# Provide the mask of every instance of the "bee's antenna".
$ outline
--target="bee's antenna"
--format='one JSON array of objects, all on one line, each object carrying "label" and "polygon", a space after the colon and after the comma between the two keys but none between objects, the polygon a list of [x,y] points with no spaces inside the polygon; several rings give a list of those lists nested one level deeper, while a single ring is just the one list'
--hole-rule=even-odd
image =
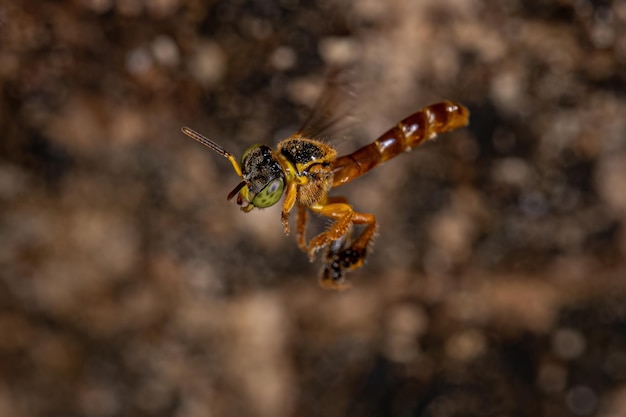
[{"label": "bee's antenna", "polygon": [[204,145],[208,147],[214,151],[228,159],[231,163],[238,176],[242,177],[242,171],[238,163],[233,155],[228,152],[218,144],[212,141],[203,135],[197,132],[190,128],[186,127],[182,127],[182,132],[189,137]]}]

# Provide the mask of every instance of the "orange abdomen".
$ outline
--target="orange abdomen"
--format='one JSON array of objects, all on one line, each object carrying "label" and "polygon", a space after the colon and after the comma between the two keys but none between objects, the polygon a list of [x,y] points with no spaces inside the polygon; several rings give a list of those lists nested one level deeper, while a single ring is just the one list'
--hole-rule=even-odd
[{"label": "orange abdomen", "polygon": [[463,105],[449,101],[445,101],[428,106],[404,119],[396,126],[386,132],[374,142],[361,148],[350,154],[335,159],[332,165],[333,173],[333,188],[345,184],[368,172],[379,164],[388,160],[419,145],[426,140],[434,138],[438,134],[453,130],[467,125],[469,121],[469,111]]}]

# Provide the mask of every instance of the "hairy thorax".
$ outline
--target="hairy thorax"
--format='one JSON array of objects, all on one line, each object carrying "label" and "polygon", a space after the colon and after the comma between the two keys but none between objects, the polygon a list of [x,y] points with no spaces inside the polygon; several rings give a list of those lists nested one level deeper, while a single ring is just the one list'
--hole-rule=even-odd
[{"label": "hairy thorax", "polygon": [[300,184],[298,188],[297,200],[301,205],[308,206],[319,202],[325,198],[333,183],[333,174],[331,165],[337,154],[336,150],[331,146],[316,140],[307,139],[300,136],[295,136],[278,143],[278,151],[283,158],[289,162],[295,172],[291,173]]}]

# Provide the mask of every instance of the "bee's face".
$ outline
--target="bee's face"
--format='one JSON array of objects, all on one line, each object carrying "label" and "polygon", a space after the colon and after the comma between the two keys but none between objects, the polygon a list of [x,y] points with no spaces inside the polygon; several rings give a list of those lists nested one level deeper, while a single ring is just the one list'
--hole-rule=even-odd
[{"label": "bee's face", "polygon": [[264,145],[253,145],[243,154],[241,162],[242,174],[244,182],[240,186],[239,194],[237,200],[238,204],[241,205],[245,202],[249,203],[241,207],[245,211],[249,211],[255,207],[262,208],[269,207],[277,203],[280,199],[284,191],[285,176],[281,166],[274,156],[272,149],[268,146]]}]

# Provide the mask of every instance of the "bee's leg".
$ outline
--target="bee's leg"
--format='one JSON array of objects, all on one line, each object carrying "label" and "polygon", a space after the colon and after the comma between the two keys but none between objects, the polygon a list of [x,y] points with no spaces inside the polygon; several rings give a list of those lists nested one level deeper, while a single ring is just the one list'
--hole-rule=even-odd
[{"label": "bee's leg", "polygon": [[293,208],[296,202],[297,192],[297,182],[288,182],[286,191],[285,192],[285,196],[282,207],[281,218],[285,235],[288,235],[290,233],[289,220],[289,214]]},{"label": "bee's leg", "polygon": [[364,224],[366,227],[358,238],[354,240],[349,247],[344,248],[344,245],[336,246],[331,244],[326,256],[326,262],[320,278],[320,285],[324,288],[338,290],[349,288],[351,284],[344,278],[344,271],[357,269],[363,265],[367,252],[376,231],[376,221],[374,216],[370,214],[354,213],[352,219],[353,224]]},{"label": "bee's leg", "polygon": [[343,237],[347,232],[352,223],[352,218],[354,214],[354,210],[349,204],[343,203],[332,203],[328,204],[316,204],[309,207],[312,211],[336,221],[329,227],[327,231],[323,232],[311,239],[308,246],[308,252],[310,260],[313,261],[317,251]]},{"label": "bee's leg", "polygon": [[[330,196],[332,197],[327,197],[324,203],[319,203],[308,208],[318,214],[335,219],[340,220],[343,215],[340,213],[348,212],[353,213],[352,207],[347,203],[347,199],[345,197],[337,196]],[[332,233],[330,239],[328,233],[335,229],[344,229],[344,227],[336,223],[331,226],[327,232],[322,233],[311,240],[307,249],[307,246],[303,236],[302,242],[305,246],[300,246],[302,250],[308,251],[311,260],[313,260],[317,251],[325,246],[332,241],[337,241],[338,238],[345,235],[345,231]],[[345,228],[347,231],[349,224]],[[342,207],[338,209],[335,207]]]},{"label": "bee's leg", "polygon": [[307,211],[306,207],[297,203],[297,210],[298,208],[297,217],[297,240],[299,248],[304,251],[307,251],[306,235]]},{"label": "bee's leg", "polygon": [[[308,246],[306,242],[306,227],[308,214],[307,211],[307,206],[302,205],[299,203],[295,203],[298,209],[297,226],[297,239],[298,245],[300,249],[306,252],[308,251]],[[347,203],[346,198],[338,196],[334,196],[332,197],[327,197],[325,204],[336,203]]]}]

